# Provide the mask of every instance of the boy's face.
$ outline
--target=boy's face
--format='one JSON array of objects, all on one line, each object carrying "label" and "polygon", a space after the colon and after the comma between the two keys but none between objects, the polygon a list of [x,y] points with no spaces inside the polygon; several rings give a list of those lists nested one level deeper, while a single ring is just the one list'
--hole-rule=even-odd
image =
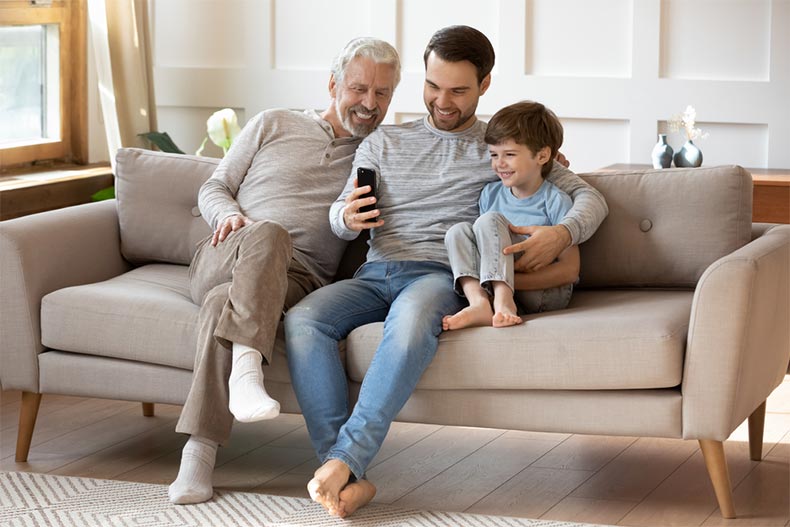
[{"label": "boy's face", "polygon": [[550,159],[550,147],[544,147],[535,154],[527,146],[520,144],[511,139],[508,139],[497,145],[489,145],[489,151],[491,159],[491,166],[497,174],[505,187],[510,188],[515,196],[520,198],[535,192],[542,182],[541,169]]},{"label": "boy's face", "polygon": [[468,128],[475,122],[475,113],[479,98],[487,90],[490,83],[490,75],[486,76],[481,83],[477,83],[477,69],[470,61],[451,62],[445,61],[438,57],[435,52],[431,52],[426,63],[426,77],[424,87],[424,102],[429,113],[429,119],[432,125],[440,130],[454,132],[458,132]]}]

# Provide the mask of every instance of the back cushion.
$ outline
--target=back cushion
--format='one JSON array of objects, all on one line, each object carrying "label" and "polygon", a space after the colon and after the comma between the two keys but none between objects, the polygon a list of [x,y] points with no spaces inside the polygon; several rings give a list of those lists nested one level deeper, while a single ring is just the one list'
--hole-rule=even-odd
[{"label": "back cushion", "polygon": [[750,174],[738,165],[688,169],[642,170],[581,174],[584,179],[603,194],[609,207],[609,214],[593,237],[581,246],[581,264],[580,285],[589,287],[614,286],[694,287],[700,276],[710,264],[749,242],[751,237],[752,219],[752,179]]},{"label": "back cushion", "polygon": [[210,228],[201,216],[196,202],[200,186],[212,175],[220,160],[213,158],[164,153],[141,149],[125,148],[117,152],[115,186],[120,228],[122,255],[133,263],[162,262],[189,264],[194,253],[196,243],[210,234]]}]

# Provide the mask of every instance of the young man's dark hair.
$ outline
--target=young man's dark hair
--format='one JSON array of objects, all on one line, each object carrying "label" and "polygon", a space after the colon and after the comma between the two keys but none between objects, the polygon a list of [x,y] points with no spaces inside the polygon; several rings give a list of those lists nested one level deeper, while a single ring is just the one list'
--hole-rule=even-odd
[{"label": "young man's dark hair", "polygon": [[492,45],[486,36],[478,30],[468,26],[457,25],[444,28],[436,32],[431,38],[424,52],[424,60],[427,68],[428,58],[431,52],[435,52],[438,57],[447,62],[460,62],[465,60],[471,62],[477,69],[478,84],[491,72],[495,61],[495,53]]},{"label": "young man's dark hair", "polygon": [[[526,146],[534,155],[544,147],[550,147],[550,159],[554,159],[563,141],[563,127],[555,114],[541,103],[530,101],[522,101],[503,108],[492,117],[487,126],[485,137],[485,143],[497,145],[510,139],[516,143]],[[551,161],[543,166],[542,174],[544,179],[551,169]]]}]

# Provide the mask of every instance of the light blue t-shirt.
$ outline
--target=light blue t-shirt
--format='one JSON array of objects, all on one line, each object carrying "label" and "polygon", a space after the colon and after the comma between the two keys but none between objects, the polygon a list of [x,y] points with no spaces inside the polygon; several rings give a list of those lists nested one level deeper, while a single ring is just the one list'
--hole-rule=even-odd
[{"label": "light blue t-shirt", "polygon": [[480,215],[490,211],[502,213],[512,225],[519,226],[528,226],[533,225],[540,226],[557,225],[571,208],[573,204],[570,196],[548,181],[544,180],[538,190],[532,195],[522,199],[515,197],[510,190],[499,181],[487,184],[481,192],[479,203]]}]

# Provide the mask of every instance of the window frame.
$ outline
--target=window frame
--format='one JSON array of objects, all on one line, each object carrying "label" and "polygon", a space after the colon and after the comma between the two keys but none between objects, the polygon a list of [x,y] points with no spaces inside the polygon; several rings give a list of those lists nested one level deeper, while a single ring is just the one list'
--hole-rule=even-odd
[{"label": "window frame", "polygon": [[0,0],[0,26],[52,24],[57,25],[59,33],[60,117],[60,140],[45,139],[25,145],[6,147],[0,146],[0,168],[3,169],[46,160],[55,160],[83,164],[87,162],[87,110],[86,17],[85,0],[52,0],[51,5],[33,6],[29,0]]}]

